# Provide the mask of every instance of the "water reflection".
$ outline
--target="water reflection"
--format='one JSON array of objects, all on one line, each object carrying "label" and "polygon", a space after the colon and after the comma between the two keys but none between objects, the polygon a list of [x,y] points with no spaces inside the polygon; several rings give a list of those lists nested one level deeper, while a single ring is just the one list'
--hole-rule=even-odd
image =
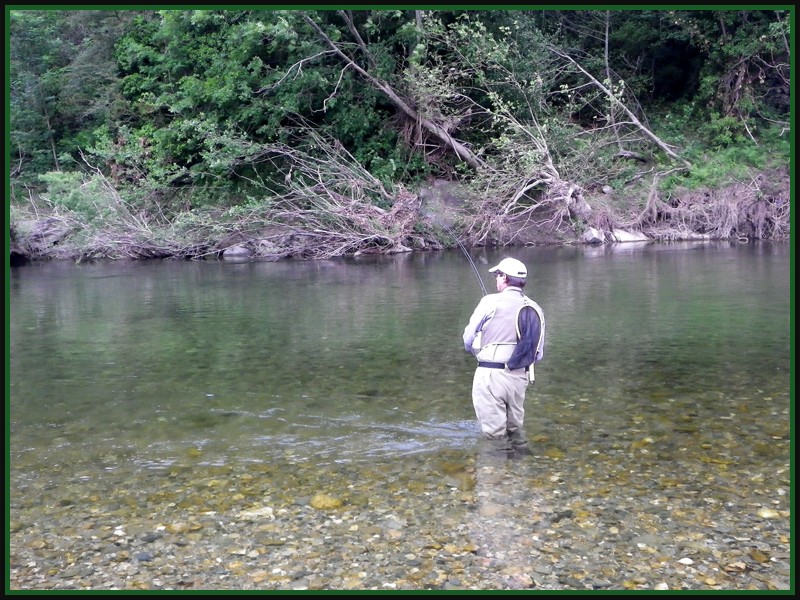
[{"label": "water reflection", "polygon": [[[177,457],[192,448],[202,448],[209,462],[270,459],[290,451],[299,458],[354,460],[463,447],[476,431],[468,390],[474,363],[460,348],[459,335],[479,292],[466,261],[455,252],[305,263],[121,263],[86,265],[49,264],[13,270],[11,304],[11,424],[13,453],[33,457],[48,448],[56,431],[61,453],[74,443],[78,462],[91,450],[101,453],[110,445],[131,449],[140,464],[154,464],[167,448]],[[624,247],[519,249],[531,269],[530,294],[546,309],[553,331],[529,409],[542,428],[570,421],[574,412],[613,432],[634,413],[664,429],[694,413],[707,428],[732,415],[747,419],[740,406],[754,407],[749,392],[767,388],[788,395],[789,368],[788,255],[776,247],[662,246],[633,244]],[[487,250],[475,257],[484,266],[500,256]],[[697,399],[713,392],[721,397],[706,405]]]},{"label": "water reflection", "polygon": [[[548,315],[548,349],[526,401],[526,430],[533,455],[512,461],[480,440],[469,394],[475,362],[461,347],[460,335],[480,293],[469,265],[458,252],[303,263],[154,263],[42,264],[13,270],[10,283],[9,482],[15,564],[44,564],[55,573],[65,572],[65,557],[124,523],[151,537],[162,527],[192,527],[192,544],[163,547],[173,571],[197,565],[198,552],[213,556],[222,587],[277,589],[300,587],[447,587],[572,589],[664,584],[674,589],[700,589],[715,577],[728,589],[750,587],[719,569],[744,562],[754,543],[775,560],[746,564],[753,574],[783,564],[789,532],[790,416],[789,246],[703,244],[604,248],[520,248],[516,254],[532,272],[527,290]],[[713,549],[714,572],[674,572],[674,558],[697,555],[700,543]],[[241,516],[269,510],[282,521],[248,524],[243,538]],[[487,249],[472,253],[480,269],[499,261],[504,252]],[[310,506],[317,493],[342,506],[335,514]],[[146,581],[169,576],[140,561]],[[259,543],[240,555],[244,537]],[[135,582],[122,571],[117,588]],[[91,546],[84,556],[108,557]],[[105,577],[117,577],[115,569],[97,569]],[[768,585],[783,586],[782,570]],[[265,564],[284,573],[271,579]],[[241,561],[241,577],[227,565]],[[273,547],[277,531],[287,539]]]}]

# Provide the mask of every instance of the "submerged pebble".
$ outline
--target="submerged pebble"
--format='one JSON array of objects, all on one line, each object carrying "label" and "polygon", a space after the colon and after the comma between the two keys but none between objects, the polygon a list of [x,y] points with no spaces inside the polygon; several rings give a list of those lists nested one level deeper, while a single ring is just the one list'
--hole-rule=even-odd
[{"label": "submerged pebble", "polygon": [[627,451],[594,459],[590,468],[579,451],[552,452],[548,444],[532,445],[534,454],[513,460],[477,449],[346,464],[287,464],[260,468],[252,465],[107,471],[73,485],[67,472],[58,486],[52,476],[25,476],[26,484],[11,486],[10,590],[549,590],[790,590],[790,514],[787,476],[777,469],[770,473],[754,473],[745,465],[714,473],[704,460],[649,461]]}]

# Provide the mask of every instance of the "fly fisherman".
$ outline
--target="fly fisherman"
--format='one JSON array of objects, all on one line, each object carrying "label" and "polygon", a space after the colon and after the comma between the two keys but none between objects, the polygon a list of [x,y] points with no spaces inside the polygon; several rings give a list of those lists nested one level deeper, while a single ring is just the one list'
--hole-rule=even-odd
[{"label": "fly fisherman", "polygon": [[523,428],[525,394],[528,384],[534,382],[534,364],[543,357],[545,326],[544,314],[538,304],[525,296],[522,290],[526,283],[527,269],[523,263],[513,258],[504,258],[499,264],[488,271],[495,275],[497,293],[485,295],[475,309],[463,334],[463,342],[466,351],[476,356],[478,363],[473,379],[472,396],[474,409],[484,438],[505,441],[504,448],[518,454],[530,454]]}]

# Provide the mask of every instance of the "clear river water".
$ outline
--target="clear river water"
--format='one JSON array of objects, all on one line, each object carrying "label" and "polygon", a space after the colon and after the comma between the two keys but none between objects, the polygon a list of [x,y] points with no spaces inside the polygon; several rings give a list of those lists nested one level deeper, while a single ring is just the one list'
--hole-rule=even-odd
[{"label": "clear river water", "polygon": [[[535,455],[508,464],[485,454],[469,396],[475,361],[460,345],[463,328],[483,292],[464,254],[454,251],[305,262],[51,262],[10,269],[7,316],[7,457],[12,585],[30,589],[82,587],[78,581],[100,575],[101,549],[77,551],[92,523],[108,536],[128,524],[128,556],[107,564],[99,587],[178,588],[182,585],[130,549],[150,531],[203,536],[205,518],[243,522],[246,515],[270,513],[270,539],[294,540],[292,559],[306,565],[297,572],[263,564],[275,550],[262,527],[247,544],[239,533],[244,579],[239,581],[228,557],[210,561],[223,575],[193,587],[279,589],[499,588],[766,589],[786,587],[788,573],[769,574],[770,565],[788,561],[792,394],[791,253],[789,244],[688,243],[469,250],[489,291],[495,286],[487,269],[509,254],[528,264],[527,294],[541,305],[547,318],[547,344],[526,402],[526,429]],[[590,565],[582,577],[552,567],[571,553],[569,543],[547,553],[542,532],[558,530],[568,519],[576,529],[569,536]],[[392,540],[407,539],[402,556],[449,547],[450,556],[470,555],[474,561],[453,571],[441,557],[396,563],[386,548],[370,551],[370,539]],[[339,519],[348,527],[324,566],[309,566],[321,519]],[[615,548],[644,552],[641,545],[654,547],[681,577],[652,563],[645,574],[612,562]],[[717,565],[696,573],[678,560],[699,553],[706,547]],[[363,545],[359,560],[337,556],[350,543]],[[500,565],[472,580],[477,558]],[[368,524],[375,529],[358,543],[343,540]],[[755,587],[736,578],[743,572],[764,572]],[[505,532],[508,547],[498,559],[495,537]],[[283,534],[272,517],[289,510]],[[675,546],[676,536],[694,543]]]}]

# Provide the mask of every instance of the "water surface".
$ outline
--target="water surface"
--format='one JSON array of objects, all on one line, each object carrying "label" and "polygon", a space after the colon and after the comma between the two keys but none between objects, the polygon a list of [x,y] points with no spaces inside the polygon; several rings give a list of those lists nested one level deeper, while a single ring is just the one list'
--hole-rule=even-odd
[{"label": "water surface", "polygon": [[[790,249],[788,245],[679,243],[589,248],[521,248],[512,253],[529,266],[527,293],[543,307],[547,320],[545,359],[537,368],[537,383],[528,391],[526,426],[535,454],[529,461],[486,469],[469,393],[475,361],[461,348],[461,333],[482,292],[469,263],[459,251],[309,262],[241,263],[168,261],[34,264],[10,271],[9,448],[11,514],[20,532],[32,532],[43,510],[57,530],[61,518],[82,519],[80,498],[94,497],[93,513],[124,508],[170,521],[170,505],[153,500],[172,486],[169,497],[197,488],[180,510],[244,510],[277,493],[290,505],[319,491],[347,498],[354,508],[404,489],[404,513],[420,524],[441,521],[441,507],[430,504],[437,486],[472,493],[479,505],[501,496],[517,508],[491,528],[475,527],[475,507],[448,508],[453,523],[473,523],[471,538],[491,547],[497,528],[520,526],[521,511],[541,510],[542,502],[575,511],[594,496],[621,507],[667,502],[713,510],[716,519],[737,521],[732,506],[786,507],[790,460]],[[471,253],[490,291],[494,285],[487,270],[507,252],[475,249]],[[687,524],[670,512],[655,529],[686,531]],[[122,493],[150,499],[146,506],[121,501]],[[213,486],[223,472],[231,487],[223,494]],[[650,531],[637,516],[630,532]],[[788,519],[764,540],[789,530]],[[253,476],[261,485],[254,499]],[[23,555],[12,540],[12,554]]]}]

